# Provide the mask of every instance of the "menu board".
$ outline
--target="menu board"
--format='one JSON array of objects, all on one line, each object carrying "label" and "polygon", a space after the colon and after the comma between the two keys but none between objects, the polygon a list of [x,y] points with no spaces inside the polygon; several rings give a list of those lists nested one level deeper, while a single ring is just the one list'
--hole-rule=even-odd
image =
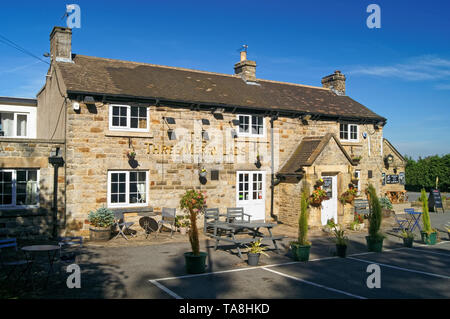
[{"label": "menu board", "polygon": [[399,182],[399,175],[387,175],[386,178],[386,183],[389,184],[398,184]]},{"label": "menu board", "polygon": [[429,206],[430,211],[437,211],[438,208],[441,208],[443,211],[444,212],[440,190],[434,189],[430,192],[428,200]]}]

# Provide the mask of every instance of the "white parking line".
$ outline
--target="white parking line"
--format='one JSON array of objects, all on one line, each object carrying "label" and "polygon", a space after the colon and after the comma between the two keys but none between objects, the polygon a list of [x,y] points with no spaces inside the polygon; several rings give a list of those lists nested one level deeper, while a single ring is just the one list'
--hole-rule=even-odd
[{"label": "white parking line", "polygon": [[450,279],[450,277],[448,276],[431,273],[415,270],[401,267],[385,264],[373,261],[356,258],[352,257],[348,257],[348,259],[350,259],[366,263],[371,264],[376,264],[382,266],[399,270],[404,271],[422,274],[446,279]]},{"label": "white parking line", "polygon": [[166,287],[155,280],[150,280],[150,283],[154,284],[156,286],[167,293],[171,296],[175,298],[176,299],[184,299],[178,295],[174,292]]},{"label": "white parking line", "polygon": [[261,269],[277,274],[281,276],[285,277],[301,282],[314,286],[345,295],[359,299],[366,299],[368,298],[364,297],[346,292],[341,290],[336,289],[319,284],[306,280],[296,277],[286,274],[270,269],[263,267]]}]

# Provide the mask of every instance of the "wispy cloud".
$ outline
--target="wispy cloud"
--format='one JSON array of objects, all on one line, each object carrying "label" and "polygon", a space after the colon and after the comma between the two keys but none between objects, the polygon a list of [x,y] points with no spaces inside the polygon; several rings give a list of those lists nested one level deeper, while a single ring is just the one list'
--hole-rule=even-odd
[{"label": "wispy cloud", "polygon": [[[450,60],[431,55],[417,57],[411,58],[404,62],[391,65],[375,66],[356,66],[350,69],[347,73],[350,74],[360,74],[381,77],[388,77],[401,79],[407,81],[424,81],[443,80],[447,79],[450,83],[450,65]],[[450,89],[450,84],[439,84],[436,88],[445,90]]]}]

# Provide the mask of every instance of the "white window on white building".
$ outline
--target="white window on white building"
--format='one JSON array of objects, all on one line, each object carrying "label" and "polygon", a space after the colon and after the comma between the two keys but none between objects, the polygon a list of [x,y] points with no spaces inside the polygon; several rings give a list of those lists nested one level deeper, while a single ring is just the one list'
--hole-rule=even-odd
[{"label": "white window on white building", "polygon": [[359,128],[357,124],[349,124],[341,123],[340,126],[340,140],[345,141],[359,142]]},{"label": "white window on white building", "polygon": [[5,137],[28,137],[28,113],[20,113],[8,112],[0,111],[0,136]]},{"label": "white window on white building", "polygon": [[238,115],[239,125],[238,136],[259,137],[263,137],[265,131],[264,116],[248,115]]},{"label": "white window on white building", "polygon": [[110,130],[120,130],[141,132],[145,132],[149,131],[149,111],[148,107],[135,106],[123,105],[110,105],[109,120],[109,126]]},{"label": "white window on white building", "polygon": [[37,207],[39,204],[39,170],[35,169],[6,169],[4,170],[0,170],[0,207],[12,208],[31,207]]},{"label": "white window on white building", "polygon": [[108,207],[148,206],[148,171],[108,171]]}]

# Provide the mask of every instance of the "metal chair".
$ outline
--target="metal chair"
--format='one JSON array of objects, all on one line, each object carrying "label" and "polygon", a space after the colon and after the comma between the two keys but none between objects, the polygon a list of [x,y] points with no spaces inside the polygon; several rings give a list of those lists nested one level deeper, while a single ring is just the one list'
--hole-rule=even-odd
[{"label": "metal chair", "polygon": [[[407,227],[404,226],[409,224],[409,220],[407,219],[405,214],[398,214],[394,212],[394,216],[397,223],[399,227],[395,227],[394,230],[396,231],[401,230],[405,230]],[[406,217],[402,218],[399,218],[398,215],[403,215]],[[405,212],[406,214],[406,210],[405,208]]]},{"label": "metal chair", "polygon": [[75,262],[77,254],[79,253],[78,248],[82,248],[83,242],[83,237],[79,236],[67,236],[65,237],[58,237],[58,241],[59,241],[58,245],[60,246],[60,260],[64,262]]},{"label": "metal chair", "polygon": [[121,212],[114,212],[116,221],[114,225],[118,227],[117,228],[119,232],[118,233],[114,239],[115,239],[120,235],[126,239],[127,241],[128,239],[125,234],[124,231],[129,231],[131,237],[133,237],[135,236],[130,229],[130,227],[135,223],[133,222],[125,222],[124,218],[124,214]]},{"label": "metal chair", "polygon": [[176,213],[176,208],[169,208],[163,207],[162,210],[162,217],[161,219],[158,223],[158,232],[161,232],[162,227],[164,224],[168,224],[171,225],[171,237],[173,237],[173,232],[175,227]]},{"label": "metal chair", "polygon": [[230,223],[237,222],[250,222],[251,215],[247,214],[244,213],[244,209],[241,207],[235,207],[231,208],[227,208],[227,211],[226,222]]},{"label": "metal chair", "polygon": [[219,221],[219,216],[220,216],[218,208],[209,208],[205,210],[204,217],[204,233],[208,233],[207,232],[209,228],[213,228],[215,224],[217,224]]},{"label": "metal chair", "polygon": [[0,253],[0,265],[2,269],[7,269],[5,268],[12,267],[11,271],[7,275],[3,283],[6,283],[11,276],[14,272],[17,267],[21,266],[25,266],[24,270],[20,274],[17,279],[16,282],[22,278],[22,275],[26,273],[26,271],[31,269],[30,265],[31,265],[32,261],[30,260],[17,258],[18,248],[17,242],[16,238],[9,238],[5,239],[0,239],[0,252],[6,248],[13,248],[15,251],[15,258],[7,260],[3,259],[2,253]]}]

